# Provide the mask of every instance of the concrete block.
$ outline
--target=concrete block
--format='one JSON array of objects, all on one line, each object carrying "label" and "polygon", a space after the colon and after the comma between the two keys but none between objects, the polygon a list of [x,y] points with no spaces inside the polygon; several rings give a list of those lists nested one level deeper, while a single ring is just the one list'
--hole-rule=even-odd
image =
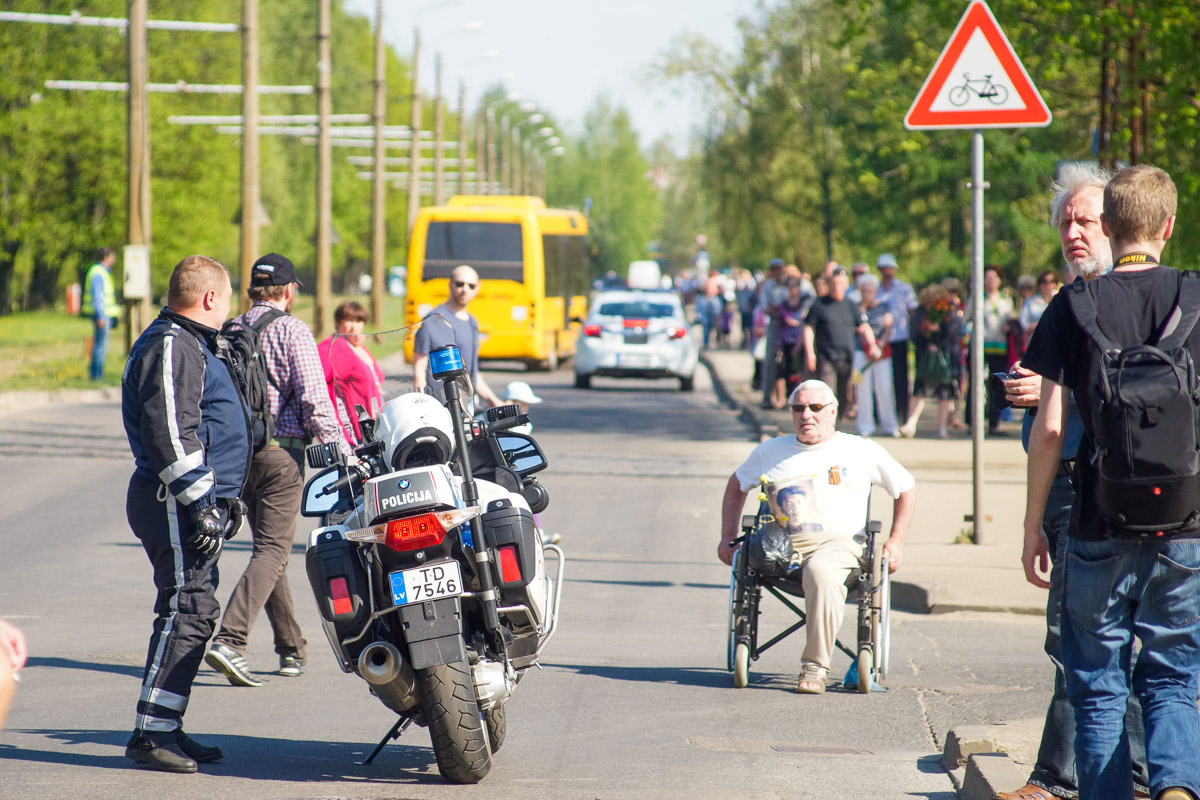
[{"label": "concrete block", "polygon": [[1004,753],[975,753],[968,757],[965,775],[960,793],[960,800],[993,800],[997,792],[1011,792],[1027,784],[1028,772],[1018,766]]},{"label": "concrete block", "polygon": [[997,753],[1000,749],[990,729],[986,726],[959,726],[949,731],[946,738],[942,758],[943,766],[949,771],[966,765],[969,755],[978,754]]}]

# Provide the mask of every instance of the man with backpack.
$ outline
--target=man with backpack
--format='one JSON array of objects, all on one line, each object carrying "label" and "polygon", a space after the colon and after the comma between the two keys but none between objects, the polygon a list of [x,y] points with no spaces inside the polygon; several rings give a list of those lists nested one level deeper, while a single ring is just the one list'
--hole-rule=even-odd
[{"label": "man with backpack", "polygon": [[[1165,171],[1141,164],[1121,170],[1104,189],[1102,226],[1112,245],[1114,271],[1100,281],[1077,282],[1051,300],[1022,363],[1043,378],[1040,407],[1030,442],[1023,561],[1029,582],[1046,588],[1049,556],[1041,528],[1049,490],[1057,472],[1068,412],[1065,392],[1072,391],[1086,431],[1074,472],[1076,491],[1066,555],[1061,622],[1061,655],[1076,726],[1075,750],[1080,800],[1133,796],[1130,750],[1124,719],[1130,685],[1142,702],[1151,790],[1157,800],[1195,800],[1200,789],[1200,717],[1196,712],[1200,646],[1200,455],[1197,444],[1199,384],[1193,360],[1200,351],[1200,274],[1180,272],[1157,263],[1175,224],[1176,189]],[[1129,674],[1135,636],[1142,643],[1135,670]]]},{"label": "man with backpack", "polygon": [[[273,631],[280,676],[299,676],[305,668],[305,643],[296,619],[286,573],[301,502],[305,448],[312,439],[342,443],[343,439],[328,393],[313,334],[306,324],[290,314],[301,286],[291,260],[273,252],[254,262],[248,295],[254,304],[245,314],[228,322],[222,332],[238,357],[247,391],[254,434],[254,452],[243,493],[253,536],[253,555],[227,604],[221,627],[204,659],[234,685],[259,687],[263,681],[250,672],[244,654],[252,624],[264,606]],[[255,390],[265,381],[265,399]]]}]

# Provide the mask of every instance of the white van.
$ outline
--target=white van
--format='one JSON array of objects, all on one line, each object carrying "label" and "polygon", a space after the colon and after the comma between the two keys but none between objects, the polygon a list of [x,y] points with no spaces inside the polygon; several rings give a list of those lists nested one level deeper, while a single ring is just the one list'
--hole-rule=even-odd
[{"label": "white van", "polygon": [[661,285],[661,269],[657,261],[651,260],[640,260],[632,262],[629,266],[627,276],[627,281],[629,289],[652,290],[659,289]]}]

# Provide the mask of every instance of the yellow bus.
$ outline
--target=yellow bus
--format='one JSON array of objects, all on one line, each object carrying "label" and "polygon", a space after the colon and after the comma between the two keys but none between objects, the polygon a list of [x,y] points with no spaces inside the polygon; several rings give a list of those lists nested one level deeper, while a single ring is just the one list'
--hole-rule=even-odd
[{"label": "yellow bus", "polygon": [[[589,282],[587,220],[580,212],[547,208],[541,198],[529,196],[453,196],[445,206],[422,208],[410,236],[405,324],[411,326],[448,298],[450,272],[458,265],[468,264],[481,276],[478,296],[471,302],[470,311],[477,318],[481,333],[480,360],[520,360],[533,369],[555,369],[560,359],[572,356],[581,322],[586,317]],[[412,362],[413,332],[406,335],[405,356]]]}]

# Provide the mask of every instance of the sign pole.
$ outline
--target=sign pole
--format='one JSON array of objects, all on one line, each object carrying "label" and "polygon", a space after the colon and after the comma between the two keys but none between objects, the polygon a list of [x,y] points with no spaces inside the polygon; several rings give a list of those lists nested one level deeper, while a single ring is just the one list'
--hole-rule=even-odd
[{"label": "sign pole", "polygon": [[972,303],[973,313],[971,343],[972,430],[973,470],[973,540],[976,545],[985,544],[983,501],[984,488],[984,447],[986,395],[986,379],[984,353],[984,193],[986,186],[984,179],[984,142],[982,130],[975,130],[972,139],[972,176],[970,185],[972,190]]}]

